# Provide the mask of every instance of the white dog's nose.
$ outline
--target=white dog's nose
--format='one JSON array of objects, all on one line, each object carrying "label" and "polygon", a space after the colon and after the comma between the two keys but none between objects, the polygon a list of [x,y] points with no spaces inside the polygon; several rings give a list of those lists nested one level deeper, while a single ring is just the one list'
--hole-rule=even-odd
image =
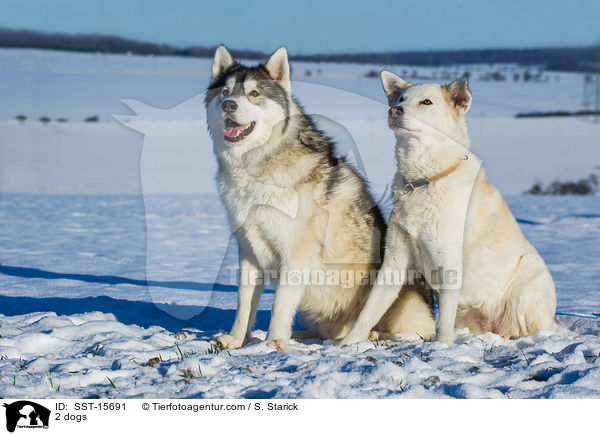
[{"label": "white dog's nose", "polygon": [[392,117],[392,118],[401,116],[402,113],[404,113],[404,111],[402,107],[400,106],[393,106],[395,107],[391,107],[388,112],[390,117]]}]

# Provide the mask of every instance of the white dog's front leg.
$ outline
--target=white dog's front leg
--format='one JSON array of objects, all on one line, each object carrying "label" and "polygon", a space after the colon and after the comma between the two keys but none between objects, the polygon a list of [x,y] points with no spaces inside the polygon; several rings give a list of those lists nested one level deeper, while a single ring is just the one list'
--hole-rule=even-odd
[{"label": "white dog's front leg", "polygon": [[[389,247],[384,259],[383,263],[377,275],[377,279],[372,288],[366,303],[353,327],[346,337],[340,342],[340,346],[347,346],[358,342],[367,340],[372,329],[379,321],[394,302],[395,301],[405,282],[408,265],[408,253],[406,249],[406,241],[401,237],[396,237],[389,233],[387,242]],[[396,277],[400,278],[399,282],[392,282]]]},{"label": "white dog's front leg", "polygon": [[441,289],[438,294],[439,296],[439,314],[436,326],[436,341],[442,341],[451,346],[454,342],[454,327],[457,308],[460,297],[460,289]]},{"label": "white dog's front leg", "polygon": [[[401,290],[402,284],[395,286],[389,286],[376,284],[373,287],[367,301],[356,322],[352,329],[340,343],[340,346],[347,346],[359,342],[367,340],[372,329],[394,302]],[[386,274],[382,268],[378,273],[378,277]]]},{"label": "white dog's front leg", "polygon": [[450,346],[454,343],[454,328],[458,304],[460,299],[462,284],[462,272],[461,249],[457,249],[456,245],[452,245],[452,248],[441,252],[438,251],[435,257],[425,263],[426,267],[425,274],[428,278],[428,282],[433,288],[437,290],[438,299],[439,313],[436,325],[436,341],[442,341],[446,343]]},{"label": "white dog's front leg", "polygon": [[244,251],[240,246],[240,282],[238,292],[238,306],[233,327],[229,335],[223,335],[217,338],[218,344],[225,348],[238,348],[244,345],[248,338],[256,316],[256,311],[261,294],[264,287],[263,280],[264,277],[259,276],[260,271],[254,257],[251,253]]}]

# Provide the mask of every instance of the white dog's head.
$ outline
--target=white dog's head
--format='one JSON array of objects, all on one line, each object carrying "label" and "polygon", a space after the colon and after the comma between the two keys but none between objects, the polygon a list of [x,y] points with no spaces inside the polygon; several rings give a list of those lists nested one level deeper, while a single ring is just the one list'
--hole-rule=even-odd
[{"label": "white dog's head", "polygon": [[388,98],[389,108],[388,124],[400,142],[413,137],[426,145],[456,143],[468,149],[470,142],[467,129],[465,116],[472,104],[472,97],[466,77],[461,78],[446,86],[435,84],[422,84],[412,85],[395,74],[388,71],[382,71],[381,78],[384,90]]}]

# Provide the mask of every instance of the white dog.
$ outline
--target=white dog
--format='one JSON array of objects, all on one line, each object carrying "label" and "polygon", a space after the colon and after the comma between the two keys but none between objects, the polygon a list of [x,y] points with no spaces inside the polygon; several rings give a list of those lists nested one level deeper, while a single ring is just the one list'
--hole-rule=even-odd
[{"label": "white dog", "polygon": [[544,262],[535,249],[524,237],[516,221],[498,190],[487,182],[483,165],[469,152],[470,142],[465,117],[473,100],[466,77],[445,86],[430,84],[411,85],[391,72],[383,71],[380,77],[390,105],[389,124],[397,139],[396,154],[398,169],[394,183],[395,206],[389,221],[384,262],[368,300],[354,327],[340,344],[345,345],[366,339],[371,329],[399,294],[400,288],[385,283],[385,273],[394,270],[418,270],[436,291],[439,305],[439,315],[436,325],[436,339],[450,344],[454,343],[454,328],[468,327],[473,334],[490,331],[505,337],[518,337],[539,329],[553,329],[556,300],[554,283]]}]

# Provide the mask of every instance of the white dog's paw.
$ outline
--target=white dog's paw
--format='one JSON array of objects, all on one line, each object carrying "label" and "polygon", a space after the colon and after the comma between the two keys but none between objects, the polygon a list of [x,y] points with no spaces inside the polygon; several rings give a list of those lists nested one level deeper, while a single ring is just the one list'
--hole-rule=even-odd
[{"label": "white dog's paw", "polygon": [[230,335],[222,335],[216,338],[216,344],[222,348],[226,348],[233,349],[242,347],[244,343],[244,338],[235,337]]},{"label": "white dog's paw", "polygon": [[266,345],[276,350],[282,351],[286,351],[289,350],[289,344],[288,340],[282,339],[269,339],[266,341]]}]

